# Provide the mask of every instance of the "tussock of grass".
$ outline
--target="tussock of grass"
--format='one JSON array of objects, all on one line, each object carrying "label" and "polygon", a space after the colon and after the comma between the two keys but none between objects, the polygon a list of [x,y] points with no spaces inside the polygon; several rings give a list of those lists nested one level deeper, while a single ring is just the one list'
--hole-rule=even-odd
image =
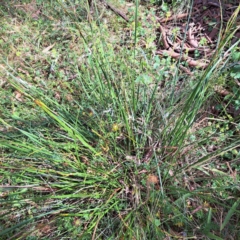
[{"label": "tussock of grass", "polygon": [[[137,15],[148,13],[130,4],[130,11],[135,12],[135,24],[126,23],[107,10],[97,1],[91,11],[85,0],[85,6],[69,1],[37,1],[36,9],[41,7],[41,13],[35,18],[26,10],[26,6],[16,7],[12,1],[1,6],[2,30],[0,76],[2,80],[0,115],[1,184],[0,189],[0,239],[145,239],[186,238],[225,239],[238,236],[239,207],[239,180],[237,164],[239,156],[239,119],[235,118],[224,119],[227,115],[222,111],[217,118],[210,113],[204,118],[200,118],[214,100],[215,94],[211,87],[224,71],[218,72],[221,64],[232,59],[220,59],[234,33],[227,35],[233,27],[237,15],[233,16],[215,56],[205,72],[196,71],[196,76],[192,79],[186,79],[176,87],[171,81],[171,70],[176,64],[170,58],[162,59],[154,55],[154,44],[149,48],[143,48],[141,42],[146,36],[139,33]],[[129,29],[128,39],[123,41],[122,26]]]}]

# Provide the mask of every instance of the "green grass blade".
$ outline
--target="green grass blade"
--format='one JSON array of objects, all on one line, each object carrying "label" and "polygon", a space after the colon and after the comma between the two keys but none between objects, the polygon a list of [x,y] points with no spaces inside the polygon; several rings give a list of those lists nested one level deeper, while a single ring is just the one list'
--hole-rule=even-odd
[{"label": "green grass blade", "polygon": [[230,210],[228,212],[220,228],[220,231],[222,231],[226,226],[235,212],[240,202],[240,199],[238,199],[232,206]]},{"label": "green grass blade", "polygon": [[224,239],[219,237],[212,233],[208,232],[209,233],[204,234],[211,239],[216,240],[224,240]]}]

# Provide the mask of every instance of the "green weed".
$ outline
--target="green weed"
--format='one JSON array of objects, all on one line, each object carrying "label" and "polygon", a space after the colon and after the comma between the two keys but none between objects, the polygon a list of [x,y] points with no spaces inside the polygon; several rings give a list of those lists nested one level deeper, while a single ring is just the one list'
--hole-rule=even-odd
[{"label": "green weed", "polygon": [[[28,10],[33,1],[26,1],[28,5],[16,6],[13,1],[0,7],[3,21],[1,51],[2,55],[0,75],[3,80],[0,109],[0,149],[1,153],[0,166],[0,196],[0,239],[149,239],[180,238],[226,239],[230,236],[237,237],[240,229],[236,224],[239,220],[239,188],[238,163],[240,142],[239,137],[239,118],[235,116],[231,117],[227,106],[237,104],[237,96],[236,84],[232,82],[230,91],[232,97],[222,100],[215,92],[213,86],[226,73],[222,67],[231,57],[222,59],[224,52],[234,48],[228,45],[236,30],[232,31],[239,7],[229,23],[228,27],[208,68],[202,72],[196,70],[196,78],[188,79],[182,84],[176,85],[178,78],[171,69],[178,65],[169,57],[161,58],[153,54],[154,50],[154,41],[151,35],[142,45],[150,26],[141,24],[139,16],[145,19],[146,13],[138,4],[130,6],[130,12],[135,12],[134,23],[126,23],[107,11],[98,1],[94,1],[91,19],[88,1],[66,1],[36,1],[35,10],[42,9],[34,18]],[[222,105],[217,117],[210,113],[205,118],[201,118],[208,105],[213,103],[217,98]],[[125,36],[120,26],[130,29],[128,39],[119,45]]]}]

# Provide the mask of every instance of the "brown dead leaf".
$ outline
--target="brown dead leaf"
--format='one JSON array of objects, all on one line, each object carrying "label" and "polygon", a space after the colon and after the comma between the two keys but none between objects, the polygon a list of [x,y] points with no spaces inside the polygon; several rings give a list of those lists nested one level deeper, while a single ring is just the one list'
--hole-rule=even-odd
[{"label": "brown dead leaf", "polygon": [[36,229],[38,230],[36,235],[41,237],[42,236],[46,234],[49,234],[52,230],[50,225],[48,224],[46,224],[40,223],[36,225]]},{"label": "brown dead leaf", "polygon": [[158,178],[156,175],[152,175],[152,174],[148,176],[147,179],[147,185],[154,184],[154,185],[158,183],[159,183],[159,179]]},{"label": "brown dead leaf", "polygon": [[53,44],[49,46],[44,49],[43,49],[42,53],[47,53],[54,47],[56,43]]},{"label": "brown dead leaf", "polygon": [[172,176],[174,175],[174,173],[170,168],[169,173],[169,175]]}]

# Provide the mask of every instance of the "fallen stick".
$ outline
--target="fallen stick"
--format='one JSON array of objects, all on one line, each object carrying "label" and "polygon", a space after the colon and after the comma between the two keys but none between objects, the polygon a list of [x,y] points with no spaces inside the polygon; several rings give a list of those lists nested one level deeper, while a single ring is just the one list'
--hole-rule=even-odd
[{"label": "fallen stick", "polygon": [[194,36],[193,32],[191,27],[190,27],[187,33],[188,38],[189,42],[192,47],[197,48],[198,47],[198,43]]},{"label": "fallen stick", "polygon": [[182,14],[181,14],[174,16],[162,19],[159,19],[159,22],[162,23],[170,21],[176,19],[180,19],[184,18],[188,16],[188,13],[184,13]]},{"label": "fallen stick", "polygon": [[113,11],[113,12],[121,17],[126,21],[129,22],[129,20],[125,13],[123,13],[123,12],[112,5],[104,0],[101,0],[101,1],[104,5],[106,7]]},{"label": "fallen stick", "polygon": [[179,65],[179,68],[189,75],[192,76],[193,74],[190,70],[185,67],[181,65]]},{"label": "fallen stick", "polygon": [[185,56],[175,52],[171,49],[172,50],[159,50],[155,53],[162,55],[169,55],[169,56],[174,58],[177,59],[182,59],[182,60],[187,62],[189,66],[197,67],[201,68],[205,68],[209,65],[208,64],[207,62],[202,62],[194,60],[191,58],[187,56]]},{"label": "fallen stick", "polygon": [[170,46],[169,45],[166,38],[166,34],[165,30],[162,26],[161,23],[159,27],[159,28],[162,34],[162,38],[164,47],[165,49],[169,49]]}]

